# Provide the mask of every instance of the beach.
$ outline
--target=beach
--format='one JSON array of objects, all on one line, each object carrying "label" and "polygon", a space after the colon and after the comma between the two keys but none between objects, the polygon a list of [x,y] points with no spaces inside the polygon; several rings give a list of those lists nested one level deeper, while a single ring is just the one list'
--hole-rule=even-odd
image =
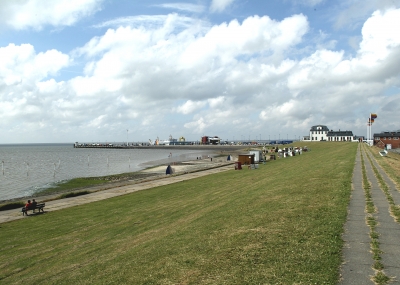
[{"label": "beach", "polygon": [[[223,146],[199,146],[183,147],[179,146],[169,147],[158,147],[134,149],[77,149],[68,144],[43,144],[39,145],[0,145],[0,159],[2,166],[0,177],[0,201],[33,196],[47,189],[76,178],[84,178],[112,176],[127,173],[133,173],[159,165],[177,164],[184,161],[193,161],[229,154],[229,149]],[[141,174],[141,176],[154,174]]]},{"label": "beach", "polygon": [[[206,156],[197,158],[192,160],[177,161],[171,162],[167,159],[156,160],[143,163],[141,166],[144,169],[136,171],[124,173],[117,176],[109,176],[110,178],[109,182],[103,184],[90,186],[80,187],[73,189],[55,191],[50,194],[44,194],[39,192],[29,196],[17,197],[9,199],[4,199],[0,201],[1,204],[18,201],[24,201],[31,198],[42,201],[51,201],[59,198],[59,196],[65,193],[82,191],[95,192],[107,190],[140,183],[162,179],[170,176],[174,176],[211,169],[233,164],[233,161],[237,157],[233,151],[231,155],[233,160],[227,161],[227,156],[223,155],[219,152],[214,153],[210,153],[210,157]],[[167,175],[166,171],[169,164],[173,171],[173,175]],[[96,179],[96,177],[86,179]]]}]

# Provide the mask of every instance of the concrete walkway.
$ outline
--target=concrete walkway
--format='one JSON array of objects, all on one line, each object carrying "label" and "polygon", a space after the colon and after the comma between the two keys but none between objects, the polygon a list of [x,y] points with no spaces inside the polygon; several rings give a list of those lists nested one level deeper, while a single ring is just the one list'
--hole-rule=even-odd
[{"label": "concrete walkway", "polygon": [[[400,284],[400,226],[390,214],[390,205],[386,196],[382,190],[374,173],[364,145],[362,145],[357,154],[355,166],[353,174],[353,190],[351,199],[348,210],[348,218],[345,226],[343,256],[344,262],[341,269],[341,279],[339,284],[343,285],[352,284],[374,284],[372,278],[375,274],[373,267],[374,262],[370,245],[371,239],[369,235],[370,230],[366,222],[367,217],[365,193],[362,184],[362,175],[361,152],[363,156],[367,177],[371,185],[371,190],[372,200],[376,208],[376,213],[372,214],[378,223],[375,230],[379,235],[379,248],[382,252],[380,262],[384,265],[383,273],[392,279],[389,284]],[[388,186],[390,195],[398,205],[400,195],[399,190],[386,174],[379,166],[373,156],[369,156]]]},{"label": "concrete walkway", "polygon": [[[169,176],[165,175],[161,178],[158,177],[149,181],[139,183],[132,181],[132,182],[122,186],[96,192],[89,194],[66,199],[55,200],[46,202],[45,212],[49,212],[59,210],[70,207],[89,203],[106,199],[131,193],[138,191],[183,181],[211,174],[234,169],[233,161],[228,163],[219,163],[220,167],[216,167],[200,170],[196,167],[196,171],[181,173],[183,174]],[[0,223],[8,222],[24,218],[29,218],[29,216],[23,216],[20,209],[12,209],[14,210],[0,211]],[[40,198],[36,198],[40,202]],[[165,170],[165,167],[161,168]]]}]

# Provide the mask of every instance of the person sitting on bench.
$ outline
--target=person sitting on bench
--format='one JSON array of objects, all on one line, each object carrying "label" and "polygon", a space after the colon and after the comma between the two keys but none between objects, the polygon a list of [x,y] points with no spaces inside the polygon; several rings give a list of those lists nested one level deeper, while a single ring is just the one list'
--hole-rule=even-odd
[{"label": "person sitting on bench", "polygon": [[30,200],[28,200],[27,204],[25,206],[25,212],[27,216],[28,214],[28,210],[30,210],[32,206],[32,204]]},{"label": "person sitting on bench", "polygon": [[33,210],[34,213],[37,205],[37,203],[34,198],[32,201],[31,207]]}]

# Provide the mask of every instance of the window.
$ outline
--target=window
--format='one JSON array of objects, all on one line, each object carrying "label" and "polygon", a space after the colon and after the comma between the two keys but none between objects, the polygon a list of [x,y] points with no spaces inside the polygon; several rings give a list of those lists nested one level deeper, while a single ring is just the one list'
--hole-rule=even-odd
[{"label": "window", "polygon": [[398,140],[400,138],[398,137],[393,137],[393,140]]}]

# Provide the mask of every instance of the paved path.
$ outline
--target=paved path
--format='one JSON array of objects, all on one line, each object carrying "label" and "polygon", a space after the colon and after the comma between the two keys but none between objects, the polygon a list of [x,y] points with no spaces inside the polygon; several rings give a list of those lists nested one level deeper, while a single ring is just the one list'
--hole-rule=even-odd
[{"label": "paved path", "polygon": [[[211,174],[234,169],[234,163],[225,163],[220,167],[211,168],[199,171],[189,172],[181,175],[165,176],[164,177],[140,183],[134,182],[130,184],[101,191],[96,192],[89,194],[66,199],[55,200],[46,202],[45,212],[55,211],[74,206],[80,205],[123,195],[159,186],[170,184]],[[12,209],[14,210],[0,211],[0,223],[3,223],[24,218],[28,218],[30,217],[22,216],[21,209]],[[40,198],[36,200],[40,202]]]},{"label": "paved path", "polygon": [[[353,175],[353,191],[348,211],[348,216],[343,237],[345,244],[343,251],[344,262],[341,269],[341,279],[339,284],[343,285],[352,284],[374,284],[372,278],[375,273],[373,266],[374,262],[370,245],[371,239],[369,235],[370,230],[366,222],[367,216],[365,194],[362,184],[362,175],[361,152],[363,156],[366,172],[369,181],[371,185],[371,190],[372,200],[377,210],[373,215],[378,223],[375,230],[379,235],[379,248],[382,252],[380,256],[384,268],[383,273],[392,279],[389,284],[400,284],[400,226],[390,214],[390,206],[387,197],[381,188],[375,175],[370,161],[365,150],[365,146],[358,150]],[[400,200],[400,191],[376,162],[372,155],[369,155],[373,164],[377,169],[387,185],[389,190],[389,194],[398,206]]]}]

